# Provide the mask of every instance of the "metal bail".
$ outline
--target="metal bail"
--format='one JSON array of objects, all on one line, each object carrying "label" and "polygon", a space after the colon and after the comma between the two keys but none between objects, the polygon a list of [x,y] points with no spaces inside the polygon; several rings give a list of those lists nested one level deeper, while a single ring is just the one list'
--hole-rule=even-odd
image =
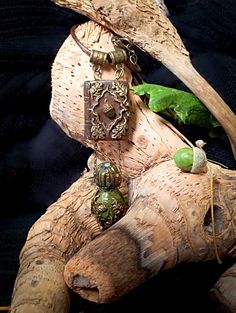
[{"label": "metal bail", "polygon": [[100,51],[94,50],[92,50],[91,53],[90,58],[90,62],[95,65],[102,65],[108,62],[107,57],[108,57],[108,53]]}]

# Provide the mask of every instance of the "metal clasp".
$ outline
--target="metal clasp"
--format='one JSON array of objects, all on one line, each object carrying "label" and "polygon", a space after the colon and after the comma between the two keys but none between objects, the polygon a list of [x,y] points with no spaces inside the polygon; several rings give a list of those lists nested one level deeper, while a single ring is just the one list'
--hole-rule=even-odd
[{"label": "metal clasp", "polygon": [[112,38],[112,42],[114,46],[114,47],[126,49],[127,50],[130,62],[134,65],[137,65],[137,56],[134,49],[133,48],[133,44],[129,38],[127,37],[119,37],[115,35],[114,34]]}]

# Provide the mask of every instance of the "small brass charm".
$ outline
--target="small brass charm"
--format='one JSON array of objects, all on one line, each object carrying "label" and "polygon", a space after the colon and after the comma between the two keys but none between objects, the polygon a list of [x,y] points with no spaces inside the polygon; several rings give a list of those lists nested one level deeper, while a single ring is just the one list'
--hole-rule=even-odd
[{"label": "small brass charm", "polygon": [[114,108],[107,100],[106,98],[103,105],[103,111],[109,118],[113,119],[116,115],[115,109]]},{"label": "small brass charm", "polygon": [[107,229],[121,218],[125,213],[127,209],[127,204],[125,200],[123,195],[117,187],[121,184],[121,177],[119,172],[116,166],[109,162],[104,162],[99,164],[97,168],[95,177],[96,183],[99,187],[99,188],[93,200],[92,199],[91,210],[93,214],[95,214],[103,229]]}]

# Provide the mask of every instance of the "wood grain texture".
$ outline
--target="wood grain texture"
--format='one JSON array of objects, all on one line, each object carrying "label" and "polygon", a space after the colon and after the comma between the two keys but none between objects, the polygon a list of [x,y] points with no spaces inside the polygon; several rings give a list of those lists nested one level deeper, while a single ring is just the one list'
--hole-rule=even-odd
[{"label": "wood grain texture", "polygon": [[[197,175],[181,172],[175,165],[173,161],[167,161],[153,167],[148,170],[139,177],[133,180],[129,187],[129,193],[130,207],[128,213],[119,221],[103,234],[84,247],[70,259],[65,268],[65,279],[70,287],[88,300],[103,303],[113,301],[154,275],[165,269],[171,268],[182,262],[198,262],[216,259],[213,238],[212,222],[210,212],[210,183],[209,172]],[[234,247],[236,234],[235,229],[236,216],[235,212],[236,194],[234,187],[236,182],[236,175],[234,171],[223,170],[219,166],[211,165],[215,182],[214,194],[216,233],[217,249],[222,258],[227,257],[230,250]],[[133,253],[135,244],[137,253]]]},{"label": "wood grain texture", "polygon": [[[165,269],[170,268],[181,262],[203,261],[216,259],[213,242],[212,221],[209,213],[210,201],[210,183],[209,172],[198,174],[183,173],[175,166],[172,157],[176,150],[187,145],[183,141],[183,136],[171,125],[148,109],[140,98],[131,93],[131,110],[130,129],[127,141],[121,142],[121,163],[124,180],[122,188],[129,198],[129,209],[127,214],[107,231],[102,233],[101,227],[91,212],[91,201],[97,189],[93,180],[93,171],[86,173],[63,194],[32,227],[20,256],[20,268],[16,281],[12,301],[12,312],[17,313],[67,313],[69,309],[69,293],[65,281],[73,290],[91,301],[104,302],[111,301],[120,297],[150,277]],[[69,36],[59,51],[52,68],[52,98],[50,109],[52,117],[69,136],[90,147],[94,147],[94,141],[84,140],[83,82],[87,79],[93,79],[93,72],[87,56],[79,48]],[[221,257],[226,257],[235,245],[235,213],[236,195],[235,184],[236,176],[235,171],[227,170],[208,162],[214,177],[214,195],[217,248]],[[92,21],[80,26],[76,33],[86,46],[111,50],[111,32]],[[107,160],[119,164],[118,142],[98,142],[98,152],[101,160]],[[103,79],[114,79],[114,68],[104,68]],[[132,76],[127,68],[124,76],[131,86]],[[89,166],[92,170],[93,162],[90,158]]]},{"label": "wood grain texture", "polygon": [[175,28],[169,20],[161,6],[151,0],[113,0],[109,1],[103,0],[53,0],[58,4],[72,9],[81,14],[82,14],[112,30],[119,35],[131,38],[135,45],[163,63],[172,72],[203,102],[223,127],[230,141],[235,158],[236,158],[236,136],[235,132],[236,126],[236,116],[214,89],[209,84],[192,66],[189,54]]},{"label": "wood grain texture", "polygon": [[69,311],[70,303],[70,298],[69,291],[65,283],[63,275],[64,267],[67,260],[79,249],[89,241],[101,233],[101,228],[92,214],[90,208],[90,203],[95,191],[95,187],[91,175],[87,172],[66,191],[61,196],[57,201],[49,207],[47,211],[33,226],[29,232],[24,246],[20,255],[20,266],[13,292],[11,308],[11,313],[40,313],[44,312],[61,313],[65,313]]},{"label": "wood grain texture", "polygon": [[[89,57],[81,50],[70,36],[69,36],[59,51],[54,61],[52,69],[52,97],[50,107],[50,112],[52,117],[70,137],[81,142],[87,146],[94,147],[94,141],[85,140],[84,135],[84,127],[85,123],[84,114],[84,100],[83,83],[87,80],[93,80],[94,76],[92,66],[89,62]],[[158,115],[150,111],[146,105],[136,96],[130,91],[131,113],[131,117],[129,120],[129,128],[126,140],[121,141],[121,150],[122,168],[123,174],[129,177],[135,177],[152,165],[171,159],[175,151],[185,145],[181,139],[178,131]],[[105,51],[109,51],[114,50],[111,40],[111,32],[99,25],[93,22],[87,22],[89,23],[79,26],[76,32],[78,37],[89,49],[99,49]],[[99,141],[96,149],[99,155],[118,165],[118,141]],[[102,79],[115,79],[115,69],[109,66],[103,68]],[[127,67],[125,73],[125,78],[131,86],[132,77],[130,72]]]}]

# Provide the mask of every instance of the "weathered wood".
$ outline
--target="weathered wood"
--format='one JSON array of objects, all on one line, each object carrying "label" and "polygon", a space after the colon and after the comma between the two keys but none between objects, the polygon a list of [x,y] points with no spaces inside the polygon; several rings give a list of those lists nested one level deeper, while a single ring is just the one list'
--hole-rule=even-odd
[{"label": "weathered wood", "polygon": [[224,274],[223,273],[215,285],[210,291],[210,295],[212,298],[220,308],[222,312],[229,313],[235,313],[236,311],[236,264],[232,265]]},{"label": "weathered wood", "polygon": [[[210,185],[209,172],[197,175],[181,172],[172,161],[167,161],[149,169],[138,178],[133,180],[129,190],[129,197],[131,204],[129,211],[123,218],[103,234],[84,247],[70,259],[65,268],[65,279],[71,288],[85,298],[96,302],[103,303],[115,300],[150,277],[165,269],[170,268],[181,262],[194,262],[212,260],[216,258],[210,211]],[[211,165],[214,176],[215,184],[214,194],[215,210],[216,238],[218,252],[221,257],[225,257],[234,245],[236,235],[234,225],[236,221],[236,214],[234,209],[236,198],[236,194],[233,187],[236,182],[236,175],[234,171],[223,170],[219,166]]]},{"label": "weathered wood", "polygon": [[20,266],[12,296],[11,313],[68,313],[70,305],[70,296],[68,288],[65,283],[63,276],[64,267],[67,260],[79,249],[88,242],[101,233],[101,228],[94,217],[91,213],[90,206],[91,199],[94,195],[95,191],[95,187],[90,173],[86,173],[65,192],[62,195],[55,203],[50,206],[45,214],[34,224],[29,232],[24,246],[20,255]]},{"label": "weathered wood", "polygon": [[[176,150],[186,145],[182,140],[182,135],[172,126],[148,109],[139,98],[131,94],[132,116],[130,122],[130,130],[127,141],[121,143],[121,158],[123,174],[129,181],[129,187],[124,180],[123,188],[125,192],[129,189],[129,197],[130,209],[126,216],[106,232],[92,242],[88,249],[82,247],[101,233],[101,229],[95,217],[91,213],[91,200],[97,190],[92,178],[93,170],[85,174],[62,195],[35,224],[30,231],[20,257],[20,268],[15,285],[12,303],[12,313],[55,313],[67,313],[69,308],[69,294],[63,279],[64,264],[72,257],[67,264],[65,275],[68,285],[85,297],[94,301],[104,302],[117,298],[160,270],[171,267],[180,262],[207,260],[215,258],[211,221],[209,213],[209,201],[210,197],[208,173],[198,175],[181,173],[171,159]],[[50,107],[51,115],[68,135],[86,145],[93,147],[95,142],[83,140],[84,121],[83,100],[83,83],[85,79],[93,79],[93,73],[87,57],[69,36],[60,50],[55,60],[52,71],[52,99]],[[211,165],[214,176],[214,196],[217,231],[217,242],[220,255],[226,254],[235,243],[235,214],[233,210],[235,203],[235,171],[222,170],[219,166]],[[106,49],[112,48],[110,40],[111,33],[95,23],[90,22],[79,27],[76,33],[89,48],[102,46]],[[118,163],[118,143],[104,142],[97,145],[100,158]],[[105,78],[114,77],[114,68],[103,72]],[[131,74],[126,68],[126,81],[131,81]],[[91,159],[88,166],[94,166]],[[75,254],[81,248],[81,254]]]},{"label": "weathered wood", "polygon": [[189,55],[183,43],[176,30],[169,20],[161,7],[151,0],[113,0],[109,1],[103,0],[52,0],[58,4],[68,7],[82,14],[112,30],[119,35],[131,38],[136,45],[160,61],[178,77],[206,106],[212,113],[223,127],[229,138],[235,158],[236,158],[236,116],[223,100],[209,84],[193,67],[190,60]]},{"label": "weathered wood", "polygon": [[[84,119],[83,82],[86,80],[94,80],[94,75],[92,66],[89,62],[89,57],[81,50],[70,36],[69,36],[59,51],[54,61],[52,69],[52,97],[50,107],[50,112],[52,117],[70,137],[77,140],[90,147],[94,147],[94,141],[84,139]],[[171,159],[175,151],[185,145],[181,139],[181,134],[172,126],[159,116],[150,111],[146,105],[136,96],[130,91],[131,113],[128,135],[126,140],[121,141],[121,151],[120,156],[122,160],[121,164],[123,173],[128,177],[135,177],[152,165]],[[101,45],[104,52],[114,50],[111,40],[112,34],[105,28],[91,21],[78,27],[76,33],[79,39],[89,48],[99,49]],[[119,164],[118,141],[113,141],[107,142],[99,141],[97,145],[97,152],[108,160]],[[103,79],[115,79],[115,69],[108,66],[103,69]],[[126,68],[125,79],[130,83],[132,79],[130,71]]]},{"label": "weathered wood", "polygon": [[[131,93],[132,116],[129,122],[130,128],[127,141],[121,143],[122,172],[130,179],[130,188],[133,184],[132,177],[145,177],[147,170],[153,166],[163,164],[168,172],[169,184],[164,180],[165,184],[175,186],[175,181],[178,177],[171,172],[175,170],[165,162],[172,158],[174,152],[179,148],[185,145],[181,138],[181,134],[157,115],[151,112],[138,97]],[[93,72],[87,56],[76,44],[70,36],[64,43],[57,55],[52,68],[52,99],[50,107],[50,111],[53,118],[63,129],[68,135],[88,146],[94,147],[94,142],[83,139],[84,126],[83,81],[93,79]],[[110,261],[113,265],[111,269],[116,275],[115,266],[117,260],[116,270],[120,268],[120,262],[124,262],[129,269],[119,276],[121,280],[114,278],[118,286],[114,295],[108,293],[112,291],[102,291],[102,296],[93,290],[97,288],[102,290],[100,287],[92,288],[91,295],[88,289],[78,287],[80,281],[77,269],[78,265],[81,270],[82,264],[90,270],[86,279],[83,277],[82,283],[86,285],[91,281],[94,286],[94,281],[87,278],[96,273],[96,280],[103,280],[104,270],[94,272],[92,265],[86,266],[88,258],[84,254],[74,258],[67,264],[66,277],[67,283],[75,290],[95,301],[108,301],[119,296],[131,288],[131,284],[122,285],[122,281],[139,283],[146,278],[145,274],[132,273],[126,260],[121,261],[122,247],[118,248],[119,253],[111,252],[105,244],[104,251],[109,251]],[[76,32],[77,36],[87,47],[97,49],[102,45],[103,51],[109,51],[113,49],[111,42],[111,33],[106,29],[91,21],[86,24],[79,26]],[[191,229],[193,223],[198,224],[204,220],[204,215],[209,208],[209,177],[206,173],[207,186],[203,184],[202,176],[185,174],[187,178],[195,179],[196,185],[205,186],[197,190],[197,194],[191,197],[191,191],[188,187],[183,196],[181,191],[179,197],[183,197],[187,204],[190,197],[193,204],[201,205],[197,199],[203,195],[208,197],[208,203],[202,216],[191,217],[188,221],[187,226],[179,228],[180,223],[185,217],[176,218],[177,227],[173,229],[179,237],[186,236],[187,227]],[[158,189],[158,180],[153,182],[152,178],[156,177],[155,173],[159,173],[161,179],[162,175],[155,166],[151,175],[143,180],[140,188],[147,191],[142,201],[136,201],[137,187],[129,189],[129,200],[136,216],[138,211],[150,214],[149,207],[145,209],[145,203],[154,197],[152,193],[156,194],[159,199],[164,192]],[[119,165],[118,156],[118,142],[98,142],[97,149],[102,158],[109,160]],[[153,218],[159,230],[163,222],[158,207],[153,205],[156,214]],[[103,79],[114,79],[114,69],[104,68]],[[196,260],[196,255],[192,258],[188,252],[185,260],[185,248],[178,248],[182,251],[179,261]],[[162,237],[171,241],[170,233],[168,226]],[[131,83],[131,74],[126,68],[126,79]],[[185,176],[181,176],[183,187],[187,182]],[[136,274],[142,278],[138,281],[133,278]],[[159,263],[155,263],[156,273],[160,267]],[[228,235],[234,237],[231,227]],[[213,244],[208,242],[212,254]],[[166,202],[172,204],[170,195]],[[167,246],[171,255],[173,247]],[[144,233],[148,224],[144,222]],[[142,231],[140,240],[143,244]],[[132,267],[136,260],[131,260]],[[112,282],[108,289],[114,287]],[[169,215],[173,218],[173,211]],[[106,263],[107,273],[109,266]],[[133,234],[134,228],[129,232]],[[108,237],[108,242],[113,239]],[[128,252],[128,246],[124,247]],[[152,182],[150,187],[148,181]],[[185,242],[181,247],[185,247]],[[211,257],[215,257],[214,252]],[[89,254],[94,255],[86,250]]]}]

